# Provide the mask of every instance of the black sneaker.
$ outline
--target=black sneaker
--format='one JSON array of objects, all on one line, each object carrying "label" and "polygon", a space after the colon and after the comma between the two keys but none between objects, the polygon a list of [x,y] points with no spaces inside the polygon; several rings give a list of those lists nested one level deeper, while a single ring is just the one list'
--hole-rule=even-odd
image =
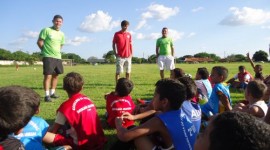
[{"label": "black sneaker", "polygon": [[51,98],[49,97],[51,96],[45,96],[44,98],[45,102],[52,102]]},{"label": "black sneaker", "polygon": [[50,98],[55,98],[56,99],[60,97],[56,95],[55,94],[55,93],[51,95]]}]

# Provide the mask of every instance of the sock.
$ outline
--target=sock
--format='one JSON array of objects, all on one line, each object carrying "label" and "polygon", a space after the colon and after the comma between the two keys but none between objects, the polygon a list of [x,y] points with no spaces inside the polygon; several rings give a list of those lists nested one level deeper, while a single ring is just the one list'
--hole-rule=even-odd
[{"label": "sock", "polygon": [[55,89],[50,89],[50,95],[53,95],[55,93]]},{"label": "sock", "polygon": [[45,96],[49,96],[50,92],[49,94],[49,91],[45,91]]}]

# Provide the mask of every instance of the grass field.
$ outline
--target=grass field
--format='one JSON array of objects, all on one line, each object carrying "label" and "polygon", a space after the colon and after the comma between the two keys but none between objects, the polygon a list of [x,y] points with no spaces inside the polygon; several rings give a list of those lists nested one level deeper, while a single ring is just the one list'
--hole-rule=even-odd
[{"label": "grass field", "polygon": [[[64,75],[59,75],[59,82],[57,88],[57,93],[60,97],[59,99],[54,101],[51,103],[47,103],[43,102],[44,94],[42,82],[43,78],[42,71],[42,66],[21,66],[17,72],[14,66],[7,66],[9,67],[0,66],[0,86],[13,85],[20,85],[29,87],[33,89],[41,95],[42,99],[40,108],[41,108],[39,116],[43,117],[48,123],[52,123],[55,118],[56,110],[62,102],[68,98],[65,92],[62,88],[62,80]],[[104,94],[114,90],[115,82],[114,78],[115,76],[115,65],[99,65],[95,66],[89,65],[78,65],[76,66],[65,66],[65,73],[73,71],[80,73],[84,77],[85,83],[82,93],[88,96],[93,101],[97,108],[100,118],[105,122],[105,118],[104,114],[106,110],[105,105]],[[131,79],[134,83],[134,89],[131,94],[134,101],[138,98],[149,98],[149,99],[153,96],[154,86],[155,82],[160,79],[159,72],[158,68],[156,64],[133,64],[132,69]],[[194,77],[198,67],[206,67],[210,71],[213,66],[221,65],[227,67],[229,71],[229,78],[233,77],[238,71],[238,65],[244,65],[251,74],[255,74],[249,63],[212,63],[210,64],[178,64],[175,66],[185,70],[185,72],[190,74]],[[104,130],[105,134],[108,138],[109,142],[106,146],[108,148],[116,138],[115,137],[115,130],[106,128]],[[243,93],[236,91],[231,91],[231,94],[233,101],[237,101],[243,99],[244,97]],[[270,74],[270,63],[263,63],[263,69],[264,75]],[[169,71],[168,70],[164,76],[169,77]]]}]

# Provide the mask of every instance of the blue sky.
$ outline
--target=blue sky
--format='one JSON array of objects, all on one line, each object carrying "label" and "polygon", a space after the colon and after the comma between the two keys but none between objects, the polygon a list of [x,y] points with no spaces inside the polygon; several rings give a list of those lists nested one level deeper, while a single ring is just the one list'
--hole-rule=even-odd
[{"label": "blue sky", "polygon": [[47,27],[52,26],[52,19],[55,14],[59,14],[63,16],[64,22],[61,30],[65,33],[66,39],[66,44],[63,48],[63,52],[68,53],[75,53],[86,59],[92,56],[100,58],[112,48],[112,40],[114,33],[120,29],[120,21],[127,20],[131,23],[128,30],[132,33],[134,52],[134,56],[146,58],[155,53],[155,43],[157,38],[161,36],[161,29],[168,26],[170,35],[174,41],[176,58],[186,55],[193,55],[200,52],[214,53],[221,57],[227,56],[233,54],[245,54],[249,52],[253,55],[256,51],[261,50],[268,52],[270,40],[270,4],[269,0],[158,0],[154,1],[150,0],[113,0],[109,1],[101,0],[79,0],[75,1],[67,0],[24,0],[0,0],[0,18],[1,22],[0,35],[0,47],[14,52],[20,50],[30,53],[39,51],[36,42],[41,29]]}]

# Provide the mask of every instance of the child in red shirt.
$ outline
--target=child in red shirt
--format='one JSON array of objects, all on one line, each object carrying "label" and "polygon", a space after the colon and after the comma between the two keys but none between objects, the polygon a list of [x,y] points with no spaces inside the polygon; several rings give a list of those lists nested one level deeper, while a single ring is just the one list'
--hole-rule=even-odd
[{"label": "child in red shirt", "polygon": [[[120,78],[117,82],[117,84],[114,91],[110,93],[105,95],[106,102],[107,118],[107,122],[109,126],[115,128],[115,118],[117,117],[121,117],[124,112],[128,112],[132,114],[134,109],[135,109],[135,105],[131,98],[130,94],[133,88],[133,82],[125,78]],[[126,128],[134,125],[134,121],[126,119],[125,119],[123,123],[123,126]]]},{"label": "child in red shirt", "polygon": [[66,133],[69,137],[59,134],[58,133],[54,139],[54,145],[70,145],[74,149],[93,149],[97,150],[102,149],[106,141],[101,124],[100,120],[97,113],[95,106],[89,98],[80,93],[83,87],[84,82],[82,77],[79,73],[71,72],[66,75],[63,80],[63,87],[66,92],[70,98],[61,104],[57,111],[57,116],[55,122],[52,127],[52,132],[57,133],[60,128],[66,125],[70,126],[70,128],[66,130]]}]

